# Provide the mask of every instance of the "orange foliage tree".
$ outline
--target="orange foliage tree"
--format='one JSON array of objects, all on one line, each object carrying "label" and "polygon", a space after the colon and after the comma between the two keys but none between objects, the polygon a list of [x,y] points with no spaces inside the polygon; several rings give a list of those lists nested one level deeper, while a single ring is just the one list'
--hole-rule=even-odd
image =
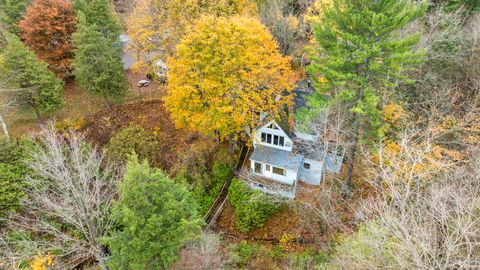
[{"label": "orange foliage tree", "polygon": [[230,18],[206,16],[199,19],[191,32],[184,37],[177,47],[177,57],[168,59],[169,73],[168,93],[165,99],[166,107],[170,112],[177,126],[200,132],[207,135],[218,136],[222,139],[228,138],[231,143],[247,127],[253,128],[258,124],[260,112],[266,113],[270,118],[280,117],[285,107],[290,105],[292,98],[291,91],[293,87],[293,75],[288,58],[281,55],[278,50],[278,46],[269,32],[258,20],[250,17],[235,16]]},{"label": "orange foliage tree", "polygon": [[38,57],[48,63],[51,70],[60,77],[65,77],[69,76],[69,67],[70,61],[73,56],[72,39],[72,35],[76,29],[76,19],[71,1],[63,0],[34,0],[28,8],[25,15],[19,23],[19,27],[23,41],[35,52]]}]

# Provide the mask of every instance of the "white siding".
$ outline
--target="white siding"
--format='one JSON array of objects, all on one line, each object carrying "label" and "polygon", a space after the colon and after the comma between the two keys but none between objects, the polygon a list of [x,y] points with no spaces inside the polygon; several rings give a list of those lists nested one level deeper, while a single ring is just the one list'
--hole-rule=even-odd
[{"label": "white siding", "polygon": [[[319,185],[321,181],[323,168],[323,163],[320,161],[308,159],[305,159],[301,168],[299,169],[300,173],[300,179],[306,183],[309,184],[315,185]],[[310,164],[310,168],[308,169],[305,168],[305,164]]]},{"label": "white siding", "polygon": [[321,173],[323,168],[323,163],[320,161],[308,159],[305,159],[304,162],[310,164],[310,171],[312,172],[316,172]]},{"label": "white siding", "polygon": [[[260,145],[288,151],[292,151],[293,143],[293,142],[289,137],[281,128],[275,121],[271,121],[265,125],[261,128],[255,131],[253,141],[253,146]],[[261,137],[262,132],[263,133],[272,134],[272,142],[273,140],[273,135],[281,136],[284,137],[284,146],[275,145],[271,143],[262,142]],[[274,129],[266,128],[272,123],[276,125],[279,129]]]},{"label": "white siding", "polygon": [[[269,178],[285,184],[292,185],[294,184],[297,179],[297,175],[298,176],[296,171],[290,170],[284,168],[282,169],[286,170],[286,175],[284,176],[272,173],[272,169],[273,165],[268,164],[261,162],[251,160],[251,172],[255,174]],[[255,173],[255,163],[260,163],[262,166],[262,173],[260,174]],[[270,171],[266,171],[266,165],[270,165]]]}]

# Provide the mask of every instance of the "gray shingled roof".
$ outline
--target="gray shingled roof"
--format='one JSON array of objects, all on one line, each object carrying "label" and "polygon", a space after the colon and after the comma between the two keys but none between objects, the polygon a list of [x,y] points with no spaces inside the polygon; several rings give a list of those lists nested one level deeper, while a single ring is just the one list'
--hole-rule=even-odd
[{"label": "gray shingled roof", "polygon": [[252,160],[260,162],[269,164],[283,168],[288,168],[286,169],[297,171],[301,164],[303,160],[303,156],[294,154],[288,151],[277,149],[272,147],[268,147],[257,145],[254,150],[250,158]]}]

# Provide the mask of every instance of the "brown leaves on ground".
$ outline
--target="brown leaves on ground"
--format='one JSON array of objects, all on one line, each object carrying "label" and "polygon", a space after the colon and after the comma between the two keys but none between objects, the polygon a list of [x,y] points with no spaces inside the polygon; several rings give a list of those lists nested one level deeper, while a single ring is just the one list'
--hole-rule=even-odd
[{"label": "brown leaves on ground", "polygon": [[170,118],[169,114],[165,110],[162,100],[149,100],[127,103],[113,106],[109,109],[105,109],[85,118],[85,123],[82,130],[86,133],[87,138],[100,146],[106,145],[112,136],[117,132],[122,130],[127,127],[130,123],[134,123],[146,130],[153,132],[157,135],[160,142],[164,145],[170,147],[168,153],[165,153],[165,168],[170,168],[172,163],[177,159],[177,153],[180,149],[184,149],[191,141],[195,139],[195,136],[189,135],[182,130],[176,129]]},{"label": "brown leaves on ground", "polygon": [[[242,240],[263,239],[266,241],[257,241],[253,240],[253,242],[258,242],[270,248],[287,234],[292,235],[296,238],[309,239],[314,239],[310,232],[299,226],[299,218],[291,208],[287,207],[282,207],[280,211],[272,216],[262,227],[244,233],[239,231],[236,227],[236,222],[235,209],[227,202],[217,222],[217,232],[225,234],[224,238],[226,242],[235,243]],[[303,251],[312,246],[308,244],[301,244],[291,242],[291,251]]]}]

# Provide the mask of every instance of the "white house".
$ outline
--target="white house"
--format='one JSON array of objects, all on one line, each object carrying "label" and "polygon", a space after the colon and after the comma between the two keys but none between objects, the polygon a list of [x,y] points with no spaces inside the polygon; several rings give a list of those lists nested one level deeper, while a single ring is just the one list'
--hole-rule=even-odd
[{"label": "white house", "polygon": [[[325,170],[333,172],[339,172],[344,155],[332,154],[327,151],[319,151],[317,147],[315,151],[309,151],[309,148],[295,147],[294,142],[291,138],[281,127],[278,123],[272,120],[256,130],[253,135],[253,152],[250,157],[250,171],[253,181],[249,181],[252,188],[261,190],[267,193],[280,195],[294,199],[298,181],[302,181],[308,184],[319,185]],[[303,140],[311,140],[316,138],[310,135],[300,134],[296,138],[296,143],[300,143]]]}]

